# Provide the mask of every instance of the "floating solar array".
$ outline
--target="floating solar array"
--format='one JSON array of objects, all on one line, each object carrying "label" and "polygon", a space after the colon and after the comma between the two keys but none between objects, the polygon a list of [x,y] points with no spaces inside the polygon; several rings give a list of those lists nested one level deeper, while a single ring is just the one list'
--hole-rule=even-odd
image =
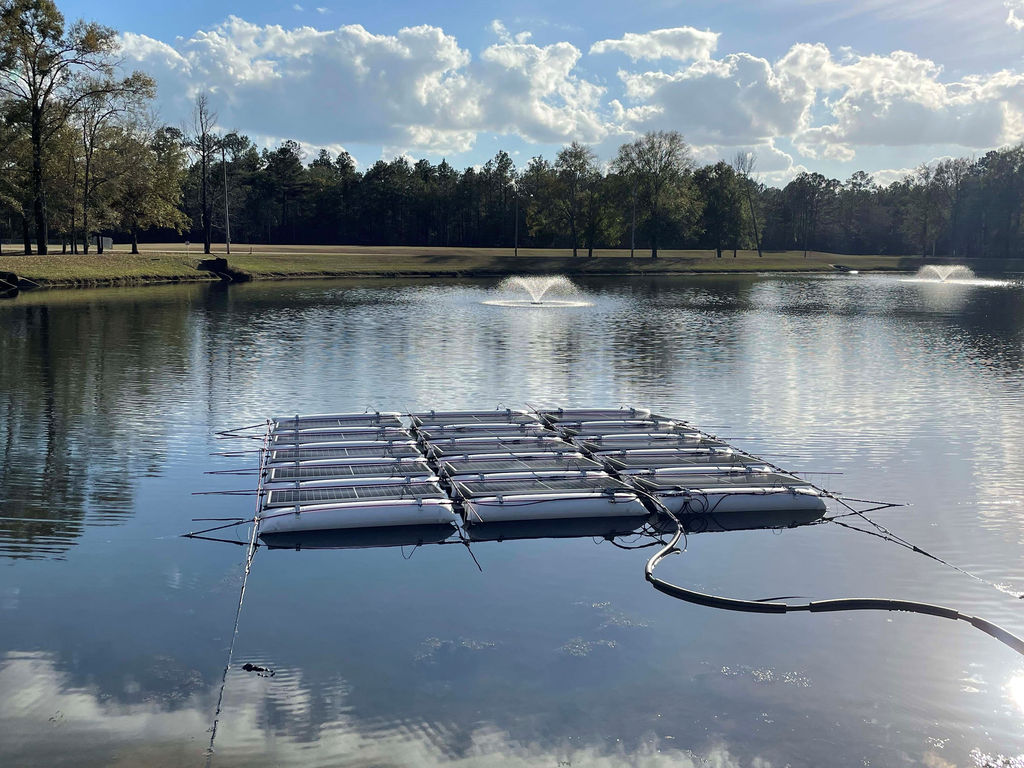
[{"label": "floating solar array", "polygon": [[428,540],[442,540],[459,528],[468,540],[516,537],[524,525],[545,521],[591,521],[588,531],[604,535],[623,534],[667,514],[694,528],[726,526],[718,516],[782,513],[776,524],[798,524],[823,515],[825,492],[765,461],[738,451],[692,424],[637,408],[566,409],[395,412],[301,415],[272,419],[263,458],[260,534],[265,541],[296,533],[407,528],[429,533]]}]

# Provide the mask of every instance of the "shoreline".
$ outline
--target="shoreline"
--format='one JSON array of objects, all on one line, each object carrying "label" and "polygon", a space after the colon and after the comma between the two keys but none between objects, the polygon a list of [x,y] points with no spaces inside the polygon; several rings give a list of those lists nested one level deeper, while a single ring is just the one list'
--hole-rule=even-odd
[{"label": "shoreline", "polygon": [[236,246],[237,252],[226,256],[221,245],[209,259],[227,258],[227,274],[200,269],[203,254],[176,252],[165,246],[143,246],[139,255],[116,251],[99,254],[0,255],[0,291],[12,292],[12,276],[20,290],[156,285],[187,282],[311,279],[349,279],[500,278],[512,275],[563,274],[571,278],[606,276],[639,277],[690,275],[772,273],[842,273],[853,269],[863,272],[913,272],[926,263],[966,263],[978,272],[991,273],[1024,272],[1024,259],[925,259],[915,256],[856,255],[810,252],[806,258],[801,251],[767,252],[760,258],[755,251],[726,252],[718,259],[713,251],[662,251],[656,260],[645,254],[630,258],[627,250],[603,250],[573,257],[568,249],[519,249],[518,257],[509,249],[324,246],[256,246]]}]

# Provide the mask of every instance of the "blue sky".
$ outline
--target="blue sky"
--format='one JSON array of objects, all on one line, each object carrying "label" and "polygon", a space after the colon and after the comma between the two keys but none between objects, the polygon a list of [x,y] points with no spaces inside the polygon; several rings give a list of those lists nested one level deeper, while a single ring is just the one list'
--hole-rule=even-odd
[{"label": "blue sky", "polygon": [[208,91],[224,129],[242,131],[265,145],[295,138],[311,153],[321,147],[352,152],[361,166],[401,153],[464,165],[481,164],[499,148],[508,149],[521,167],[534,154],[553,155],[561,145],[575,139],[592,144],[602,159],[610,159],[618,145],[647,130],[675,128],[685,135],[701,163],[753,150],[765,180],[780,183],[805,167],[844,179],[857,169],[869,170],[885,182],[916,166],[949,155],[979,155],[989,148],[1024,140],[1024,0],[926,0],[838,2],[834,0],[680,0],[642,1],[627,5],[574,2],[461,3],[401,2],[371,4],[325,0],[232,4],[188,0],[157,7],[115,0],[100,5],[67,0],[58,4],[69,18],[85,17],[111,25],[122,32],[126,61],[157,76],[160,117],[173,125],[185,121],[196,92]]}]

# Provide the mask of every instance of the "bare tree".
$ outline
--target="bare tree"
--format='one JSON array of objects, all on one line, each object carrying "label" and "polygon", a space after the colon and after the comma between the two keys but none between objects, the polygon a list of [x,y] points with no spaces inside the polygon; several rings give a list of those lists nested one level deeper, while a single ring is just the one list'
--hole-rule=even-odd
[{"label": "bare tree", "polygon": [[201,93],[197,96],[193,112],[191,129],[188,144],[195,160],[199,164],[200,178],[200,192],[201,224],[203,231],[205,254],[211,254],[212,232],[212,199],[210,185],[210,170],[219,148],[219,140],[212,132],[218,116],[211,108],[206,94]]}]

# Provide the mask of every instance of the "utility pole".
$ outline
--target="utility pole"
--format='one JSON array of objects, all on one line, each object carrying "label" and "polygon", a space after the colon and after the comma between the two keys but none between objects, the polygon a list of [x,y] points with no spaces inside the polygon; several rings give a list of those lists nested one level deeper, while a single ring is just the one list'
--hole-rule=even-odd
[{"label": "utility pole", "polygon": [[225,226],[226,254],[230,255],[230,246],[231,242],[230,235],[229,207],[228,200],[227,170],[226,165],[224,142],[221,140],[222,167],[223,171],[224,197],[225,217]]},{"label": "utility pole", "polygon": [[514,229],[515,233],[514,238],[514,256],[518,257],[519,220],[519,194],[517,188],[515,198],[515,225]]},{"label": "utility pole", "polygon": [[630,258],[634,258],[635,244],[636,216],[636,207],[637,187],[635,179],[632,188],[632,210],[631,233]]}]

